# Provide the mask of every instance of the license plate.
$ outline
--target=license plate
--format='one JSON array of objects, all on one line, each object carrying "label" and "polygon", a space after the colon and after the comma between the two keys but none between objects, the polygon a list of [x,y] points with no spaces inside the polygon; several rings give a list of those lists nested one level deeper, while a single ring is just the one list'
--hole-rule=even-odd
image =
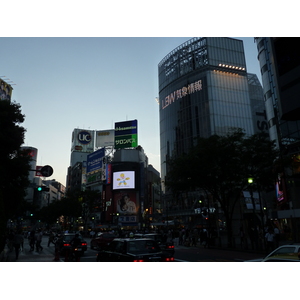
[{"label": "license plate", "polygon": [[82,249],[80,248],[76,248],[75,251],[82,251]]},{"label": "license plate", "polygon": [[150,257],[149,259],[154,262],[159,262],[160,261],[160,257]]}]

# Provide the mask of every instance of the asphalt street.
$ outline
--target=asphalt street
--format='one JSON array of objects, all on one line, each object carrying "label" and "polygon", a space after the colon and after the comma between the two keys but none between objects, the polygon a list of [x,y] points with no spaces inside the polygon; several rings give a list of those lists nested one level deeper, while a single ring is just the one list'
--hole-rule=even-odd
[{"label": "asphalt street", "polygon": [[[215,248],[205,248],[200,245],[193,247],[187,247],[180,245],[175,245],[175,261],[180,262],[242,262],[242,261],[264,257],[264,253],[258,253],[242,251]],[[44,236],[41,244],[43,248],[43,250],[39,252],[34,251],[30,251],[30,247],[27,239],[24,240],[24,249],[20,252],[18,260],[15,259],[15,252],[9,252],[6,246],[6,251],[7,257],[6,261],[11,262],[57,262],[54,260],[55,256],[54,245],[52,244],[48,248],[48,237]],[[90,238],[85,238],[88,244],[88,249],[81,258],[81,262],[96,262],[96,258],[97,250],[92,250],[90,247]],[[65,262],[64,257],[59,256],[58,262]]]}]

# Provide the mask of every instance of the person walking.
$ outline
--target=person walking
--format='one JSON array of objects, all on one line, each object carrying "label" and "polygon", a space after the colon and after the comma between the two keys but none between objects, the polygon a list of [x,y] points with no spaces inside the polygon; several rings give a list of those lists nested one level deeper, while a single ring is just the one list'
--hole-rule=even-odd
[{"label": "person walking", "polygon": [[54,234],[51,230],[50,232],[48,242],[48,248],[52,242],[55,246],[54,239]]},{"label": "person walking", "polygon": [[20,230],[15,233],[13,241],[13,245],[15,249],[16,260],[18,260],[20,250],[21,246],[23,243],[24,239],[21,231]]},{"label": "person walking", "polygon": [[30,251],[33,251],[34,250],[35,242],[35,232],[33,229],[30,233],[29,238]]},{"label": "person walking", "polygon": [[36,252],[39,252],[40,249],[42,252],[43,248],[42,245],[41,247],[42,237],[42,233],[41,229],[39,229],[37,234],[36,235]]},{"label": "person walking", "polygon": [[265,236],[266,242],[266,249],[267,253],[268,253],[274,249],[274,242],[275,236],[273,231],[270,227],[269,229]]},{"label": "person walking", "polygon": [[274,232],[275,238],[274,237],[275,241],[275,246],[278,247],[279,247],[280,236],[280,232],[278,228],[278,227],[275,226],[274,228]]},{"label": "person walking", "polygon": [[13,250],[13,246],[14,234],[13,230],[10,230],[8,236],[8,240],[7,244],[9,249],[9,252],[12,252]]}]

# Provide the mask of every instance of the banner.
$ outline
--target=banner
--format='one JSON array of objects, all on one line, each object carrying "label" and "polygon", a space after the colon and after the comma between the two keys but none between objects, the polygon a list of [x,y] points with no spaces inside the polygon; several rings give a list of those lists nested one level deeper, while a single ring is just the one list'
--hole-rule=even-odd
[{"label": "banner", "polygon": [[103,163],[103,159],[105,155],[105,149],[103,148],[92,153],[87,156],[87,173],[95,172],[96,171],[100,171],[102,168]]}]

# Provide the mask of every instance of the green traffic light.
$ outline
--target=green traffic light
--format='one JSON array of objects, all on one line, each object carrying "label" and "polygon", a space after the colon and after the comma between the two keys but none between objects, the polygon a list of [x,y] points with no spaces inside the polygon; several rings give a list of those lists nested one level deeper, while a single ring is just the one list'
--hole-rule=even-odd
[{"label": "green traffic light", "polygon": [[37,189],[38,191],[42,191],[42,187],[38,187]]}]

